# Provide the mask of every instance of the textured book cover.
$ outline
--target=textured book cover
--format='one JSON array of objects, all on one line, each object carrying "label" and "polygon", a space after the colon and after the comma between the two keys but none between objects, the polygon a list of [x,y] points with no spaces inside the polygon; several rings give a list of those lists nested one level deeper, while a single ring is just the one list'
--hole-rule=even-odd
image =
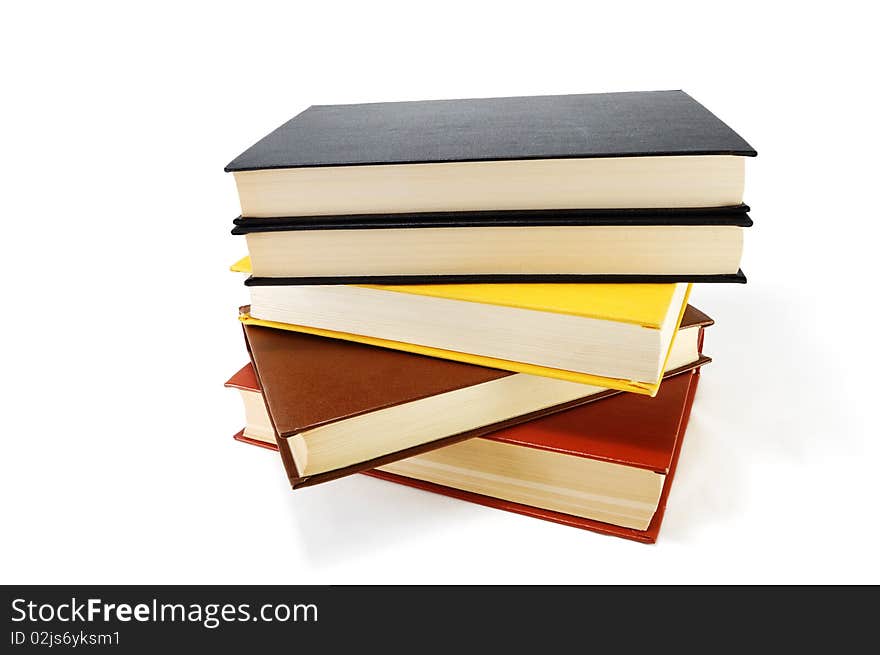
[{"label": "textured book cover", "polygon": [[682,90],[447,100],[312,106],[257,142],[227,165],[227,172],[288,168],[573,158],[720,155],[755,156],[755,150],[724,122]]}]

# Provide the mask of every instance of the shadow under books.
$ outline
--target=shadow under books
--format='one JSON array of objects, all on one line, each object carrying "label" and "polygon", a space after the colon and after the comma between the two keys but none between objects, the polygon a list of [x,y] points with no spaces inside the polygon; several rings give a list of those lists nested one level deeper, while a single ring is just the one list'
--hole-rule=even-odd
[{"label": "shadow under books", "polygon": [[[739,290],[712,288],[695,301],[700,306],[711,307],[717,323],[707,337],[706,352],[715,359],[704,371],[693,409],[659,541],[686,541],[711,525],[729,521],[747,509],[748,497],[750,468],[756,460],[797,477],[802,460],[823,456],[824,449],[838,450],[857,437],[850,418],[841,409],[846,401],[846,387],[833,382],[846,379],[840,354],[833,350],[833,343],[803,319],[811,313],[813,300],[805,295],[787,293],[759,283],[749,285],[747,299],[734,292]],[[809,485],[815,482],[807,479],[780,480],[779,485]],[[779,502],[770,496],[760,502]],[[712,297],[704,302],[703,295]]]}]

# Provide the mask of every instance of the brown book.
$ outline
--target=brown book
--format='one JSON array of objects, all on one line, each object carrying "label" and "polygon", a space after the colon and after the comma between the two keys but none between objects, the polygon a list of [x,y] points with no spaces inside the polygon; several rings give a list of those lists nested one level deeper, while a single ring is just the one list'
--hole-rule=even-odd
[{"label": "brown book", "polygon": [[[566,381],[488,368],[316,336],[244,324],[244,332],[253,367],[290,481],[294,489],[389,464],[398,460],[613,395],[621,392]],[[671,352],[667,377],[690,370],[709,360],[701,355],[703,328],[712,324],[711,318],[689,306]]]}]

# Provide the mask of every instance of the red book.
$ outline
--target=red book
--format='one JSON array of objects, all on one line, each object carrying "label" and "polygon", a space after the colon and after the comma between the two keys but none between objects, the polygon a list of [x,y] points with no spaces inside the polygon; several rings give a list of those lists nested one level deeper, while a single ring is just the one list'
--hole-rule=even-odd
[{"label": "red book", "polygon": [[[367,475],[504,510],[647,543],[656,542],[699,378],[698,368],[666,379],[655,399],[633,394],[620,394],[479,437],[463,441],[366,471]],[[226,383],[260,401],[260,388],[249,364]],[[235,435],[236,440],[277,450],[265,433],[248,436],[253,414],[259,414],[260,402],[253,402],[248,413],[248,427]]]}]

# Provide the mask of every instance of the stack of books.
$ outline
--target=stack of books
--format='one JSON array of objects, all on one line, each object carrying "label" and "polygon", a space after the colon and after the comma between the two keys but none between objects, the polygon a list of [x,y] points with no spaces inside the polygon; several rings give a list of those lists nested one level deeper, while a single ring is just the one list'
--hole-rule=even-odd
[{"label": "stack of books", "polygon": [[357,473],[551,521],[646,542],[656,541],[702,367],[704,331],[713,320],[687,303],[692,283],[745,283],[740,266],[744,229],[752,224],[743,201],[744,158],[757,154],[741,137],[683,91],[648,92],[312,106],[261,140],[226,166],[235,176],[242,209],[232,234],[244,235],[249,255],[231,268],[246,275],[251,304],[239,310],[250,361],[226,383],[241,391],[247,421],[237,440],[278,450],[294,489]]}]

